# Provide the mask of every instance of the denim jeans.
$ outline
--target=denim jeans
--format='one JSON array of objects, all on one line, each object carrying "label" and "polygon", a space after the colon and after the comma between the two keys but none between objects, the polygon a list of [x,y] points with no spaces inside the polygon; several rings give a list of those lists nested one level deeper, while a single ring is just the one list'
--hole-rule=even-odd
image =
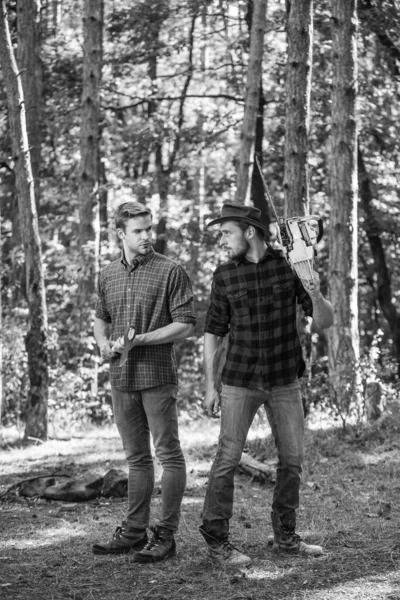
[{"label": "denim jeans", "polygon": [[114,415],[128,463],[128,510],[126,520],[129,526],[139,529],[145,529],[149,526],[151,497],[154,487],[154,468],[150,445],[150,432],[153,440],[156,455],[163,468],[161,491],[162,499],[162,514],[159,525],[176,532],[179,521],[181,504],[186,484],[186,466],[179,439],[176,406],[176,385],[164,385],[136,392],[122,392],[112,388]]},{"label": "denim jeans", "polygon": [[229,520],[232,516],[234,489],[234,475],[240,460],[250,426],[259,407],[263,404],[270,424],[278,454],[276,481],[273,494],[272,510],[282,516],[283,521],[295,522],[295,512],[299,505],[299,492],[304,454],[304,416],[299,382],[297,380],[293,384],[271,388],[270,392],[223,385],[221,396],[221,428],[216,456],[211,470],[203,510],[203,524],[206,531],[216,537],[225,538],[229,531]]}]

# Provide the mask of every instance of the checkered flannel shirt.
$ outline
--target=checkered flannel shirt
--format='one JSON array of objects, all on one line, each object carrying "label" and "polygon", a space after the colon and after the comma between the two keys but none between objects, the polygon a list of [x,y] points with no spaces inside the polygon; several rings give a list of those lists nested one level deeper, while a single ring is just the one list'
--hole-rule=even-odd
[{"label": "checkered flannel shirt", "polygon": [[230,332],[225,365],[222,374],[222,383],[233,386],[256,389],[261,387],[265,389],[291,383],[303,374],[305,366],[296,327],[296,298],[307,316],[312,316],[312,301],[298,278],[293,272],[280,252],[268,247],[264,256],[257,264],[243,259],[230,261],[219,266],[214,273],[211,296],[211,301],[206,318],[205,331],[218,336],[224,336]]},{"label": "checkered flannel shirt", "polygon": [[[196,322],[193,303],[193,294],[190,280],[182,267],[166,257],[153,251],[145,255],[141,255],[129,266],[122,253],[119,259],[109,264],[101,271],[98,288],[98,299],[96,309],[96,317],[112,325],[111,342],[123,335],[128,325],[132,325],[138,334],[149,332],[165,326],[173,322],[192,324]],[[177,367],[173,343],[167,343],[158,345],[136,346],[129,352],[128,359],[124,366],[119,367],[119,357],[110,361],[111,385],[121,391],[135,391],[170,383],[177,384]]]}]

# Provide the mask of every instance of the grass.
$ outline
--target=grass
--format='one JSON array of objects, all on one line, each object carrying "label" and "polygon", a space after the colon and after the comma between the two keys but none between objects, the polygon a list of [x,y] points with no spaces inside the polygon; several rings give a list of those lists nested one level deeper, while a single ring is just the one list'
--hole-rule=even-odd
[{"label": "grass", "polygon": [[[208,561],[198,529],[208,470],[216,447],[218,422],[203,420],[181,423],[181,436],[188,464],[188,485],[182,508],[181,527],[176,537],[178,552],[177,558],[156,565],[140,565],[133,562],[130,554],[118,557],[98,557],[91,553],[91,543],[108,538],[124,516],[125,501],[103,500],[73,505],[21,498],[12,491],[0,503],[0,599],[5,600],[142,600],[190,599],[273,600],[373,599],[400,600],[400,544],[398,523],[400,506],[400,455],[399,418],[392,414],[384,418],[379,425],[346,432],[336,427],[309,426],[306,436],[306,460],[301,493],[301,505],[298,515],[298,530],[306,540],[324,545],[326,552],[320,559],[274,556],[267,541],[271,533],[269,517],[273,486],[262,485],[239,473],[236,478],[235,507],[232,523],[232,540],[255,560],[249,568],[233,571],[214,566]],[[77,475],[93,468],[105,474],[111,467],[127,469],[118,435],[114,427],[92,430],[68,440],[51,440],[43,444],[25,447],[19,443],[5,443],[0,455],[0,494],[17,481],[63,468]],[[261,418],[252,427],[247,450],[260,457],[271,457],[274,451],[268,428]],[[159,480],[161,473],[157,466],[157,484],[152,503],[152,515],[155,520],[160,512]]]}]

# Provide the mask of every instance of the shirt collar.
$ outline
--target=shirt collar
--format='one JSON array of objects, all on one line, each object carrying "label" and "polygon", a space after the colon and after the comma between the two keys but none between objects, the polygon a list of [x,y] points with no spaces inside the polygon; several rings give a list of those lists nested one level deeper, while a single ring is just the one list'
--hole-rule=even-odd
[{"label": "shirt collar", "polygon": [[[260,260],[260,262],[261,262],[271,257],[276,258],[278,258],[283,256],[281,251],[279,250],[274,249],[271,245],[268,244],[265,252],[263,256]],[[257,264],[250,261],[248,261],[244,256],[238,259],[234,259],[233,261],[235,264],[237,266],[241,264]]]},{"label": "shirt collar", "polygon": [[140,266],[144,266],[154,255],[153,247],[147,254],[140,254],[133,260],[131,264],[127,262],[123,249],[121,252],[120,261],[125,269],[129,269],[130,273],[133,269],[134,270]]}]

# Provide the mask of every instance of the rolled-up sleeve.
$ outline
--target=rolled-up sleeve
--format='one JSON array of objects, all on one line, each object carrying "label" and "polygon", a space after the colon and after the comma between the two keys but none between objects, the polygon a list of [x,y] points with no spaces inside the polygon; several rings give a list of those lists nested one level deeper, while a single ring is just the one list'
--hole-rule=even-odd
[{"label": "rolled-up sleeve", "polygon": [[304,312],[307,317],[312,317],[313,313],[313,308],[312,301],[309,295],[304,288],[299,278],[295,276],[295,287],[297,299],[297,303],[301,305]]},{"label": "rolled-up sleeve", "polygon": [[112,319],[106,307],[106,302],[104,286],[104,282],[102,276],[100,275],[97,287],[97,300],[95,314],[96,318],[103,320],[104,322],[111,323]]},{"label": "rolled-up sleeve", "polygon": [[217,270],[214,274],[211,293],[210,305],[207,313],[204,332],[223,337],[228,333],[230,328],[229,326],[231,319],[230,305],[224,287]]},{"label": "rolled-up sleeve", "polygon": [[196,323],[196,317],[194,309],[194,301],[192,287],[189,277],[183,268],[179,264],[171,273],[169,280],[168,293],[169,311],[173,322],[185,323],[195,325]]}]

